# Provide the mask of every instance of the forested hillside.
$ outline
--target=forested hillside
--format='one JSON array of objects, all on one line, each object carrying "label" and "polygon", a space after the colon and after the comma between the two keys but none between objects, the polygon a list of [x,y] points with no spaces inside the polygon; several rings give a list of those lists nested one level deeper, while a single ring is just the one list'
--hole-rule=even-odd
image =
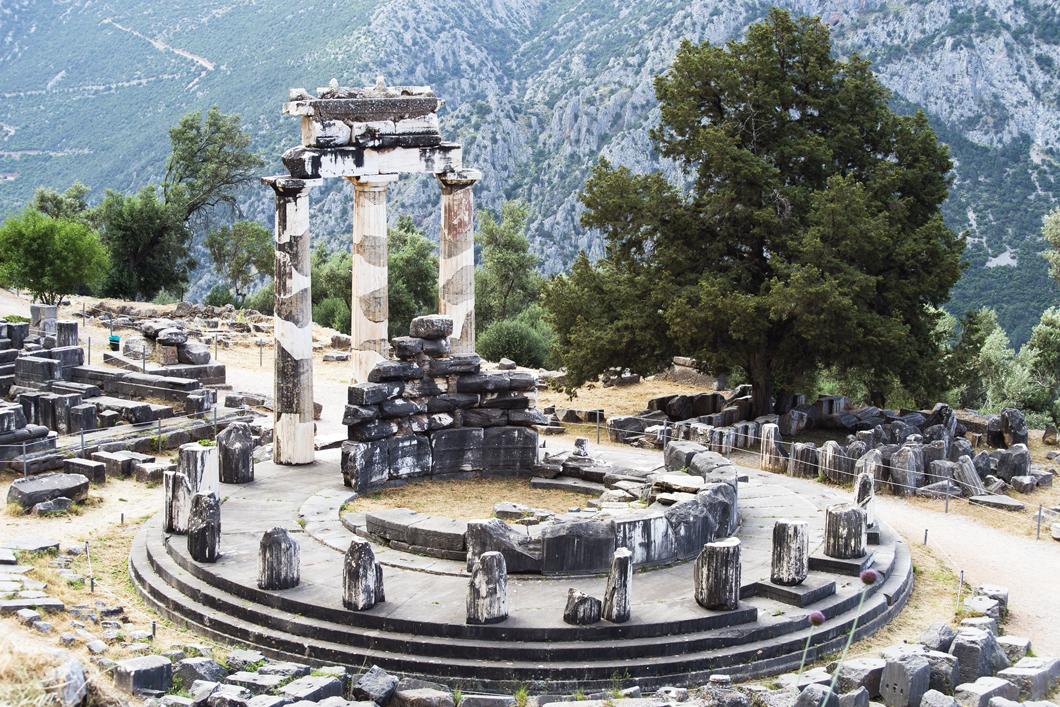
[{"label": "forested hillside", "polygon": [[[308,0],[295,4],[251,0],[91,1],[85,0],[5,0],[0,6],[0,214],[17,210],[40,184],[61,188],[78,178],[91,186],[96,199],[107,188],[131,189],[159,178],[169,146],[166,132],[185,112],[215,104],[226,112],[240,112],[271,172],[279,170],[278,154],[298,141],[297,122],[278,113],[289,86],[313,89],[334,77],[344,84],[371,84],[381,72],[390,83],[430,83],[446,100],[443,131],[465,145],[465,161],[486,173],[477,193],[480,205],[496,209],[504,198],[520,197],[530,202],[530,236],[547,272],[563,269],[581,248],[599,254],[600,240],[580,227],[578,193],[599,156],[642,170],[656,167],[646,129],[658,121],[652,79],[669,65],[680,39],[725,41],[765,14],[771,2],[652,0],[638,3],[598,0],[391,0],[387,2]],[[968,270],[952,296],[953,311],[989,303],[1018,343],[1024,339],[1043,308],[1058,298],[1041,257],[1040,218],[1057,202],[1060,149],[1060,12],[1052,0],[904,0],[788,0],[777,3],[799,13],[818,14],[832,27],[839,50],[867,55],[903,112],[923,108],[955,157],[954,187],[944,210],[951,227],[969,230]],[[347,243],[349,187],[336,181],[317,195],[316,241],[337,248]],[[437,230],[439,192],[430,179],[405,179],[392,190],[392,216],[405,212],[430,232]],[[262,189],[246,191],[242,205],[249,216],[268,221],[272,196]],[[201,295],[210,278],[198,278]]]}]

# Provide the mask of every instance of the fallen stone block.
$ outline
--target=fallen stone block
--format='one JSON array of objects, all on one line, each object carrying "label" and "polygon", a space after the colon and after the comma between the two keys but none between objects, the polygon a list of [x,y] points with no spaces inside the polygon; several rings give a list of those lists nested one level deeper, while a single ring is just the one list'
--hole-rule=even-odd
[{"label": "fallen stone block", "polygon": [[76,501],[81,501],[88,495],[89,479],[82,474],[60,473],[48,473],[17,479],[12,482],[8,491],[7,500],[9,504],[16,504],[25,511],[40,503],[63,497]]},{"label": "fallen stone block", "polygon": [[121,689],[132,694],[159,692],[167,692],[171,689],[173,672],[172,665],[169,659],[159,655],[150,655],[124,659],[118,662],[114,672],[114,682]]},{"label": "fallen stone block", "polygon": [[1013,684],[1002,678],[989,676],[984,676],[970,683],[964,683],[957,686],[953,696],[962,707],[988,707],[991,699],[997,697],[1014,700],[1018,697],[1018,690]]}]

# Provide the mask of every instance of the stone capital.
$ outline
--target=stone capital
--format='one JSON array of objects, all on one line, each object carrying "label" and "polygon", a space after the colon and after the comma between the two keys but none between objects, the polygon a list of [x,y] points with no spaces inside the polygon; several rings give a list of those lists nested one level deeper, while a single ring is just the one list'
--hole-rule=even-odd
[{"label": "stone capital", "polygon": [[443,186],[455,189],[469,187],[481,179],[482,175],[480,170],[468,168],[463,168],[440,173],[435,175]]},{"label": "stone capital", "polygon": [[281,175],[262,177],[260,182],[273,188],[277,194],[284,195],[288,195],[299,192],[319,186],[323,183],[323,179],[304,179]]},{"label": "stone capital", "polygon": [[393,174],[383,174],[381,175],[359,176],[344,177],[354,186],[355,190],[374,191],[384,191],[390,183],[397,181],[399,175]]}]

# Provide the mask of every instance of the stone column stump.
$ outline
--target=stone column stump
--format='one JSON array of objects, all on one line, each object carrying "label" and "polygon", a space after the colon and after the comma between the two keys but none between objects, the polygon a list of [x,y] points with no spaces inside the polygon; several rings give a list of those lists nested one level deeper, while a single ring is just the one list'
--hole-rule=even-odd
[{"label": "stone column stump", "polygon": [[507,570],[504,556],[498,551],[490,551],[482,554],[474,561],[469,582],[466,603],[466,623],[471,624],[487,624],[504,622],[508,617],[507,582]]},{"label": "stone column stump", "polygon": [[247,423],[237,422],[230,425],[218,434],[216,439],[219,449],[219,475],[221,483],[241,484],[250,482],[254,480],[254,463],[252,454],[254,447],[253,438],[250,427]]},{"label": "stone column stump", "polygon": [[775,423],[768,423],[762,426],[761,459],[761,469],[776,473],[785,473],[788,468],[788,455],[784,449],[779,428]]},{"label": "stone column stump", "polygon": [[175,470],[167,470],[163,474],[164,510],[164,532],[183,535],[187,533],[193,493],[185,473]]},{"label": "stone column stump", "polygon": [[614,553],[610,572],[608,577],[603,604],[603,618],[613,623],[622,623],[628,621],[631,617],[631,588],[633,577],[633,564],[631,551],[625,547],[617,549]]},{"label": "stone column stump", "polygon": [[220,555],[219,551],[221,530],[221,524],[220,501],[215,493],[195,493],[192,500],[187,533],[188,552],[195,561],[203,563],[211,563],[216,562]]},{"label": "stone column stump", "polygon": [[204,445],[197,442],[180,445],[178,452],[178,471],[185,475],[193,493],[219,494],[219,463],[218,450],[215,444]]},{"label": "stone column stump", "polygon": [[860,508],[865,512],[867,526],[873,525],[873,518],[871,504],[874,496],[875,486],[875,480],[873,474],[869,472],[860,472],[856,478],[854,492],[854,504]]},{"label": "stone column stump", "polygon": [[290,589],[298,585],[300,580],[300,553],[299,544],[287,530],[282,528],[273,528],[263,534],[259,547],[259,565],[258,588],[272,590]]},{"label": "stone column stump", "polygon": [[855,559],[863,557],[866,553],[867,535],[866,514],[864,510],[853,504],[836,504],[827,508],[826,512],[824,552],[826,556],[838,559]]},{"label": "stone column stump", "polygon": [[795,443],[792,448],[792,452],[789,463],[788,474],[794,477],[807,478],[816,478],[818,474],[818,448],[812,443]]},{"label": "stone column stump", "polygon": [[809,566],[809,552],[807,522],[782,519],[776,522],[773,529],[772,543],[771,572],[770,580],[775,584],[786,586],[795,586],[804,582],[808,576]]},{"label": "stone column stump", "polygon": [[376,561],[373,548],[368,541],[354,539],[345,554],[343,569],[343,604],[346,608],[356,611],[367,610],[386,600],[383,594],[382,569]]},{"label": "stone column stump", "polygon": [[694,568],[694,590],[696,602],[706,609],[723,610],[734,610],[738,606],[741,583],[741,544],[738,538],[733,537],[706,544],[697,559]]}]

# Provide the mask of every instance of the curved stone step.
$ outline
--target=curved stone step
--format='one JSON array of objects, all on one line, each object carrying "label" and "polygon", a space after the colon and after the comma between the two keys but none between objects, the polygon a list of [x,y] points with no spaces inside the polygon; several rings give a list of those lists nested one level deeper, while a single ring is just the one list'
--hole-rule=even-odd
[{"label": "curved stone step", "polygon": [[[518,684],[547,680],[551,689],[567,689],[610,686],[614,675],[632,675],[640,685],[682,684],[703,679],[712,672],[725,672],[738,676],[760,675],[797,666],[806,635],[804,631],[791,633],[780,640],[770,637],[734,646],[690,651],[697,639],[696,635],[660,637],[656,641],[586,642],[531,644],[507,638],[501,630],[496,641],[455,640],[431,641],[420,635],[378,631],[390,651],[351,644],[355,636],[370,642],[371,630],[284,612],[283,618],[272,608],[229,594],[191,575],[170,559],[169,567],[159,558],[162,573],[156,572],[147,549],[147,525],[138,537],[129,563],[137,587],[161,612],[223,641],[251,643],[278,657],[319,662],[337,662],[357,667],[373,662],[397,672],[484,689],[509,689]],[[908,553],[900,544],[891,575],[867,601],[858,632],[859,636],[874,632],[902,607],[912,582]],[[853,617],[848,606],[845,613],[830,621],[816,633],[810,655],[819,655],[841,648]],[[679,647],[679,655],[632,655],[651,643]],[[582,655],[575,660],[558,660],[545,656]],[[457,657],[456,653],[482,655],[484,650],[487,658]],[[440,647],[448,650],[444,655],[430,655]],[[323,639],[323,635],[345,639],[341,642]]]}]

